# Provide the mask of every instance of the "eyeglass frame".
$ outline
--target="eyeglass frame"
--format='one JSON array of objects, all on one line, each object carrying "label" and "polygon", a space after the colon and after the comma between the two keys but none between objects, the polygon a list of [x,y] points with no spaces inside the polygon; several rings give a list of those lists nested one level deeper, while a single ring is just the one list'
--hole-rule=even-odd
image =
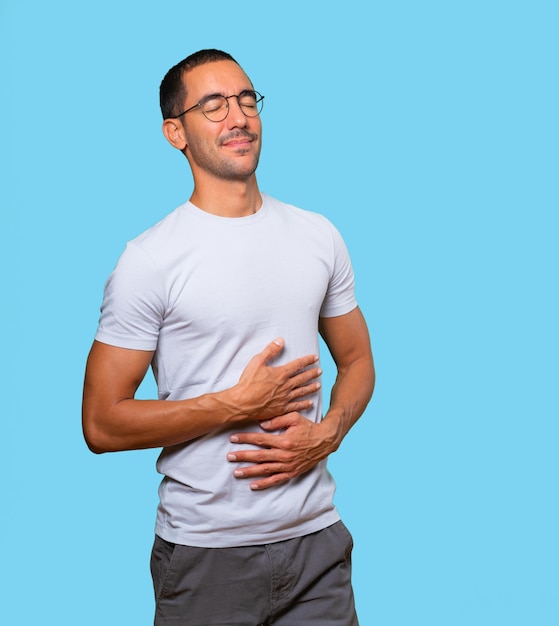
[{"label": "eyeglass frame", "polygon": [[[228,116],[230,111],[229,102],[229,98],[236,98],[239,107],[245,117],[254,118],[258,117],[262,111],[264,96],[255,90],[246,89],[238,94],[234,94],[229,96],[225,96],[218,93],[214,94],[210,94],[204,97],[196,104],[177,115],[168,117],[171,119],[177,119],[199,107],[205,118],[212,122],[218,123],[224,121]],[[225,99],[227,112],[224,118],[216,121],[208,117],[201,107],[208,100],[218,96]],[[241,106],[239,99],[241,96],[247,92],[251,92],[255,94],[256,98],[256,104],[262,102],[260,111],[257,111],[256,115],[248,115]]]}]

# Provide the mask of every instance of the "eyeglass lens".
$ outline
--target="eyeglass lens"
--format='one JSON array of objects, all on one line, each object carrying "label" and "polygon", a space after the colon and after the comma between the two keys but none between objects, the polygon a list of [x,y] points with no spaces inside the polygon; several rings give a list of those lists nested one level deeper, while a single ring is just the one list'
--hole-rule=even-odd
[{"label": "eyeglass lens", "polygon": [[[228,98],[221,95],[214,95],[206,97],[200,104],[200,107],[204,115],[211,121],[222,121],[227,117],[229,110]],[[263,105],[263,97],[256,92],[247,90],[236,96],[229,97],[236,97],[239,105],[243,113],[248,117],[255,117],[259,115]]]}]

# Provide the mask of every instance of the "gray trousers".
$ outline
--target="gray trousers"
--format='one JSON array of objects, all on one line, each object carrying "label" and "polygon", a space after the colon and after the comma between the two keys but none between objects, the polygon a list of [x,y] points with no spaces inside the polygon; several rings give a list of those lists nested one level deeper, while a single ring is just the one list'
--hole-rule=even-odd
[{"label": "gray trousers", "polygon": [[352,537],[341,521],[321,531],[294,539],[264,545],[232,548],[201,548],[173,544],[156,536],[151,558],[151,568],[156,600],[155,626],[358,626],[351,583],[351,553],[353,545]]}]

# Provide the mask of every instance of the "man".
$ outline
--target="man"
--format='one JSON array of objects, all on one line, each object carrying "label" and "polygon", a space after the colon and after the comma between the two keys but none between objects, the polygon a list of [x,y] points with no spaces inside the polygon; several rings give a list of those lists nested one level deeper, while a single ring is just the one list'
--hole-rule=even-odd
[{"label": "man", "polygon": [[[352,266],[340,235],[324,217],[282,203],[259,192],[255,173],[261,149],[261,97],[237,62],[228,53],[202,49],[167,72],[160,89],[164,136],[188,158],[195,185],[190,200],[129,244],[106,284],[99,327],[88,360],[84,389],[83,423],[86,442],[95,453],[163,446],[156,469],[163,474],[151,564],[156,600],[155,624],[317,626],[357,625],[351,585],[351,539],[333,504],[334,485],[325,463],[366,407],[374,387],[374,367],[366,324],[354,298]],[[323,419],[318,355],[318,330],[328,346],[339,372]],[[136,400],[133,396],[151,364],[158,384],[159,400]]]}]

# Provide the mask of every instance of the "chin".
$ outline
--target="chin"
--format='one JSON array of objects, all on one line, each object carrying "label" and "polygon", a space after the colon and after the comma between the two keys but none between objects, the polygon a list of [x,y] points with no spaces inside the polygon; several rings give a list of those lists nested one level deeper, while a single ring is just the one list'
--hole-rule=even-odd
[{"label": "chin", "polygon": [[256,160],[250,163],[245,163],[236,167],[235,166],[229,167],[224,167],[221,171],[221,176],[224,178],[234,180],[244,180],[250,178],[255,172],[257,168],[258,164],[258,158]]}]

